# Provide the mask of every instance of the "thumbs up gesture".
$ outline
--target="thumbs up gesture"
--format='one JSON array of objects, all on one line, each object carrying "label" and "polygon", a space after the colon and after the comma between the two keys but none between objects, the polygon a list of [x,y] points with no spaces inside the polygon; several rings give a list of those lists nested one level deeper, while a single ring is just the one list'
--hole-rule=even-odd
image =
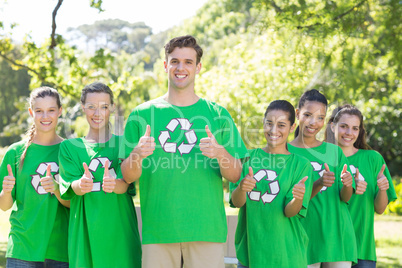
[{"label": "thumbs up gesture", "polygon": [[362,195],[366,190],[367,186],[367,182],[359,179],[360,173],[357,167],[356,169],[355,179],[356,187],[356,192],[354,192],[358,195]]},{"label": "thumbs up gesture", "polygon": [[154,137],[151,137],[151,130],[150,125],[147,125],[145,134],[140,139],[137,145],[134,149],[134,150],[138,156],[139,155],[141,159],[148,157],[150,155],[152,155],[155,149],[155,145],[156,146]]},{"label": "thumbs up gesture", "polygon": [[321,176],[323,186],[330,187],[332,186],[335,180],[335,173],[330,171],[328,166],[327,163],[324,163],[325,169],[323,173],[322,178]]},{"label": "thumbs up gesture", "polygon": [[252,177],[254,176],[252,167],[249,167],[249,173],[241,180],[240,185],[240,189],[244,192],[251,192],[254,188],[257,181]]},{"label": "thumbs up gesture", "polygon": [[389,184],[388,180],[384,174],[383,175],[386,166],[384,163],[377,177],[377,184],[379,188],[380,191],[385,191],[389,189]]},{"label": "thumbs up gesture", "polygon": [[54,193],[55,189],[56,191],[57,185],[54,181],[51,172],[51,166],[49,163],[47,166],[46,172],[46,176],[41,178],[40,181],[40,183],[44,190],[49,193]]},{"label": "thumbs up gesture", "polygon": [[200,144],[199,144],[202,154],[207,157],[212,159],[219,158],[221,157],[224,149],[224,147],[218,144],[214,136],[207,125],[206,124],[205,129],[208,136],[208,137],[200,139]]},{"label": "thumbs up gesture", "polygon": [[78,184],[82,194],[88,193],[92,191],[93,185],[93,179],[91,178],[91,174],[86,163],[83,163],[84,170],[84,174],[83,175],[80,179]]},{"label": "thumbs up gesture", "polygon": [[294,186],[292,191],[293,197],[294,198],[299,200],[303,200],[305,192],[305,183],[308,178],[308,176],[306,176],[303,178],[295,185]]},{"label": "thumbs up gesture", "polygon": [[341,180],[344,186],[347,187],[352,187],[353,183],[353,178],[351,174],[347,171],[347,164],[345,164],[341,173]]},{"label": "thumbs up gesture", "polygon": [[5,176],[3,180],[3,186],[2,184],[3,192],[7,193],[11,193],[12,189],[13,190],[15,183],[15,178],[12,170],[11,165],[8,164],[7,167],[8,172],[8,176]]},{"label": "thumbs up gesture", "polygon": [[104,192],[108,193],[112,193],[114,190],[116,185],[116,181],[115,178],[110,175],[109,168],[109,160],[106,160],[105,163],[104,168],[104,172],[102,188]]}]

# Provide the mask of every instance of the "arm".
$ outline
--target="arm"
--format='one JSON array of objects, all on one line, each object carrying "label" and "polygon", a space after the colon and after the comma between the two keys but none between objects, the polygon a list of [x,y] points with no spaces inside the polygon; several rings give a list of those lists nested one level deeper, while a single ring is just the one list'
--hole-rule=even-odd
[{"label": "arm", "polygon": [[376,213],[381,214],[384,212],[388,204],[388,198],[386,190],[379,190],[375,199],[374,205]]},{"label": "arm", "polygon": [[229,181],[235,183],[238,181],[241,175],[242,167],[241,161],[240,160],[235,158],[228,153],[225,148],[222,148],[220,153],[218,157],[217,157],[220,169],[221,175]]},{"label": "arm", "polygon": [[54,194],[60,203],[64,206],[68,208],[70,208],[70,202],[69,200],[65,200],[61,199],[60,193],[59,189],[58,189],[54,191]]},{"label": "arm", "polygon": [[3,189],[0,193],[0,209],[4,211],[6,211],[11,208],[13,204],[13,200],[12,196],[11,191],[9,192],[5,192]]},{"label": "arm", "polygon": [[384,171],[386,166],[384,163],[377,177],[377,183],[379,190],[375,199],[374,205],[376,213],[381,214],[385,211],[387,205],[389,200],[388,201],[387,191],[389,188],[389,183],[387,178],[384,174]]}]

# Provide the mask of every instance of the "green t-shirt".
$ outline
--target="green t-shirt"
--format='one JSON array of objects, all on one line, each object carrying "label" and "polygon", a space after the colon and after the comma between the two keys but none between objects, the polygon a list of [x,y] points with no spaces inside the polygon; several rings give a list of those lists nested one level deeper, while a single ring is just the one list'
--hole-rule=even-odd
[{"label": "green t-shirt", "polygon": [[52,175],[58,180],[59,167],[58,162],[58,155],[60,144],[46,146],[35,144],[31,144],[28,148],[22,169],[20,169],[20,158],[25,148],[26,141],[21,141],[10,146],[7,151],[2,161],[0,169],[0,192],[2,188],[4,176],[8,176],[7,164],[10,164],[16,181],[12,194],[14,202],[10,218],[10,229],[6,257],[30,261],[42,262],[46,259],[68,262],[67,246],[68,216],[69,213],[67,208],[60,204],[55,195],[46,192],[40,184],[40,179],[46,175],[46,168],[50,163]]},{"label": "green t-shirt", "polygon": [[[357,245],[358,259],[376,261],[376,257],[374,231],[374,202],[379,190],[377,184],[377,176],[385,162],[382,156],[377,152],[373,150],[358,150],[358,152],[347,158],[353,174],[356,174],[356,168],[358,168],[360,173],[359,180],[363,180],[367,182],[367,187],[365,193],[362,195],[353,195],[349,203],[349,209],[353,222],[356,237]],[[389,202],[394,201],[397,197],[389,170],[386,168],[383,174],[387,177],[389,184],[389,189],[387,190],[387,194]]]},{"label": "green t-shirt", "polygon": [[[62,198],[71,200],[69,238],[69,263],[71,267],[141,267],[141,248],[136,215],[132,199],[127,193],[123,194],[107,193],[103,192],[102,185],[105,161],[110,160],[110,174],[114,175],[119,167],[118,153],[120,137],[114,135],[107,143],[88,143],[85,138],[80,138],[63,141],[60,147],[60,186]],[[88,166],[94,181],[93,191],[80,196],[76,195],[71,187],[72,182],[81,178],[84,173],[83,163],[85,162]]]},{"label": "green t-shirt", "polygon": [[235,158],[240,159],[247,156],[247,151],[232,118],[226,109],[208,100],[201,99],[193,105],[182,107],[174,106],[160,98],[137,106],[129,117],[125,128],[124,135],[125,140],[120,151],[120,158],[127,158],[140,139],[144,135],[147,123],[151,128],[151,136],[155,138],[156,148],[153,154],[144,159],[142,165],[142,173],[139,183],[143,229],[142,244],[193,242],[191,241],[226,242],[227,228],[223,199],[223,191],[222,178],[217,160],[202,155],[199,145],[201,139],[207,137],[205,126],[209,126],[217,141],[221,145]]},{"label": "green t-shirt", "polygon": [[[242,179],[248,174],[250,165],[253,169],[254,177],[257,181],[256,186],[248,195],[245,205],[239,209],[238,222],[235,238],[236,254],[238,259],[242,264],[252,268],[281,267],[307,267],[307,258],[306,254],[308,238],[298,218],[305,216],[310,198],[312,187],[312,169],[308,160],[301,156],[293,154],[286,155],[282,154],[269,154],[261,149],[249,150],[250,156],[249,161],[243,165]],[[297,216],[289,218],[284,215],[285,206],[293,199],[292,191],[294,186],[305,176],[309,177],[305,183],[306,189],[301,210]],[[241,182],[235,184],[230,183],[231,194]]]},{"label": "green t-shirt", "polygon": [[[354,230],[347,203],[342,201],[340,194],[343,185],[340,177],[344,164],[348,164],[347,160],[340,147],[329,143],[323,142],[320,146],[312,148],[299,148],[288,144],[289,151],[306,157],[310,162],[313,168],[313,182],[320,178],[325,169],[324,163],[328,164],[330,171],[335,173],[335,183],[330,187],[323,187],[321,191],[311,199],[308,212],[305,218],[301,220],[309,238],[309,242],[307,254],[308,264],[312,264],[320,262],[357,261],[357,250]],[[356,185],[353,181],[353,189]]]}]

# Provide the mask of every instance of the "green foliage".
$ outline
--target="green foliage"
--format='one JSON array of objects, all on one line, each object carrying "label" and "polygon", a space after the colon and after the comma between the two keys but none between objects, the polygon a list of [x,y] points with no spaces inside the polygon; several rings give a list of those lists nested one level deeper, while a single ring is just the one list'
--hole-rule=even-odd
[{"label": "green foliage", "polygon": [[387,214],[393,214],[402,215],[402,183],[397,184],[397,183],[394,182],[395,188],[395,190],[397,194],[397,200],[390,202],[387,208]]}]

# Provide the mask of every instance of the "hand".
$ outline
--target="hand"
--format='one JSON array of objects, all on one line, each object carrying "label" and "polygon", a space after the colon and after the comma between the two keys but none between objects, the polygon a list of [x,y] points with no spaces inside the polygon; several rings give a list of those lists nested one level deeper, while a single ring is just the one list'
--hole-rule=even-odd
[{"label": "hand", "polygon": [[345,164],[341,173],[341,180],[344,186],[350,188],[348,187],[352,187],[353,183],[353,178],[350,172],[347,171],[347,164]]},{"label": "hand", "polygon": [[13,190],[15,183],[15,178],[12,170],[11,165],[8,164],[7,167],[8,172],[8,176],[5,176],[3,180],[3,183],[2,188],[3,186],[3,192],[7,193],[11,193],[12,189]]},{"label": "hand", "polygon": [[213,134],[212,133],[209,129],[208,125],[206,125],[205,128],[206,132],[208,136],[207,138],[202,138],[199,145],[202,153],[205,156],[212,159],[219,158],[222,154],[222,149],[224,149],[224,147],[218,144]]},{"label": "hand", "polygon": [[108,193],[112,193],[114,190],[116,185],[116,181],[115,178],[110,175],[109,168],[109,160],[106,160],[105,163],[104,168],[104,172],[102,188],[104,192]]},{"label": "hand", "polygon": [[380,191],[385,191],[389,189],[389,183],[387,177],[383,174],[386,166],[384,163],[377,177],[377,184],[379,188]]},{"label": "hand", "polygon": [[254,176],[252,167],[249,167],[249,172],[241,181],[239,185],[240,185],[240,189],[244,192],[251,192],[254,188],[257,181],[252,177]]},{"label": "hand", "polygon": [[154,137],[152,137],[150,136],[151,132],[151,129],[149,125],[147,125],[145,134],[140,139],[137,145],[134,149],[133,151],[142,159],[148,157],[148,156],[153,154],[154,151],[156,146]]},{"label": "hand", "polygon": [[83,175],[79,180],[78,186],[83,194],[91,192],[93,188],[93,179],[91,178],[91,174],[86,163],[83,163],[84,170],[84,174]]},{"label": "hand", "polygon": [[335,180],[335,173],[330,171],[328,165],[325,163],[324,162],[325,170],[321,178],[323,186],[330,187],[332,186]]},{"label": "hand", "polygon": [[56,191],[57,185],[54,181],[51,172],[51,165],[49,164],[47,165],[46,176],[40,179],[40,183],[42,187],[43,187],[46,192],[50,193],[54,193],[55,189]]},{"label": "hand", "polygon": [[304,178],[299,181],[296,185],[294,185],[292,192],[294,198],[299,200],[303,200],[305,192],[305,182],[308,178],[308,176],[305,176]]},{"label": "hand", "polygon": [[359,176],[360,174],[358,168],[356,168],[355,180],[356,186],[356,192],[354,192],[358,195],[362,195],[366,190],[367,186],[367,182],[363,180],[359,180]]}]

